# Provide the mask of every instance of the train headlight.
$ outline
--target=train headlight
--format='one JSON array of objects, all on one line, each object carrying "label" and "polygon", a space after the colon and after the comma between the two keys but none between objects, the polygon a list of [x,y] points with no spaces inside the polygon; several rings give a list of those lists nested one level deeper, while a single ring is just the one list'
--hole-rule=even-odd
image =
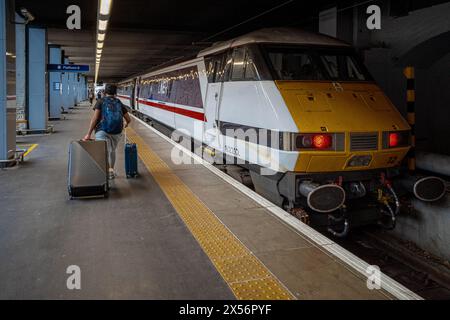
[{"label": "train headlight", "polygon": [[397,147],[399,143],[400,139],[400,137],[399,133],[393,132],[395,133],[389,133],[388,144],[390,148],[395,147]]},{"label": "train headlight", "polygon": [[336,151],[344,151],[344,134],[338,133],[311,133],[303,134],[297,134],[295,141],[295,146],[297,150],[313,150]]},{"label": "train headlight", "polygon": [[[311,148],[313,144],[313,142],[312,135],[304,135],[306,136],[302,136],[301,141],[301,147],[307,148]],[[297,147],[299,147],[298,144]]]},{"label": "train headlight", "polygon": [[383,132],[383,148],[386,149],[393,148],[406,147],[411,143],[409,142],[410,132],[408,131],[396,131],[392,132]]},{"label": "train headlight", "polygon": [[327,149],[331,147],[332,145],[332,136],[327,134],[318,134],[313,136],[313,146],[318,149]]},{"label": "train headlight", "polygon": [[361,167],[368,166],[370,163],[372,159],[372,156],[370,155],[356,155],[358,156],[354,156],[348,161],[347,166],[348,167]]},{"label": "train headlight", "polygon": [[297,138],[297,142],[296,144],[297,148],[304,149],[330,149],[333,145],[333,136],[330,134],[305,134],[303,135],[299,135]]}]

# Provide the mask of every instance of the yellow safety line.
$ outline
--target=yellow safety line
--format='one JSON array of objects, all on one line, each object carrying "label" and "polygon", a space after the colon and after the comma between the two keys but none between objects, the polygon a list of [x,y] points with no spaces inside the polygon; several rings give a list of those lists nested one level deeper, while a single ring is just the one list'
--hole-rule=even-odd
[{"label": "yellow safety line", "polygon": [[25,157],[26,156],[35,149],[38,145],[39,144],[32,144],[27,150],[24,154],[23,156]]},{"label": "yellow safety line", "polygon": [[148,169],[188,228],[237,298],[248,300],[279,299],[296,299],[281,282],[238,240],[214,214],[182,181],[169,167],[144,141],[133,129],[127,127],[127,137],[130,142],[136,143],[139,156]]}]

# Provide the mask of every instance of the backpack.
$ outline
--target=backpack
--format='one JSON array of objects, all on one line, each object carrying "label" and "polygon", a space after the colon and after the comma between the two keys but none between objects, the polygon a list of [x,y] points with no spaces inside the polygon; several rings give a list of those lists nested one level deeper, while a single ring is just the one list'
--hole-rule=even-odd
[{"label": "backpack", "polygon": [[118,99],[107,97],[103,99],[101,110],[102,110],[102,118],[101,123],[100,130],[104,131],[110,134],[118,134],[122,132],[123,128],[123,118],[122,103]]}]

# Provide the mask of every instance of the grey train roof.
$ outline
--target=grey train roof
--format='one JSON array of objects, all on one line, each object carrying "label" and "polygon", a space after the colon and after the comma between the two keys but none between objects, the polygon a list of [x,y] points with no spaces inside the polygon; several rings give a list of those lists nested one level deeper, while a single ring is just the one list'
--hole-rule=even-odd
[{"label": "grey train roof", "polygon": [[207,55],[222,51],[229,48],[251,43],[275,43],[298,44],[323,45],[326,46],[350,46],[347,43],[326,35],[310,32],[294,28],[264,28],[233,39],[216,43],[210,47],[200,51],[197,57],[201,57]]},{"label": "grey train roof", "polygon": [[[349,44],[335,38],[322,34],[310,32],[295,28],[264,28],[226,41],[218,42],[198,53],[197,58],[212,54],[234,47],[251,43],[277,43],[313,45],[336,46],[349,46]],[[166,66],[158,66],[141,76],[147,76],[157,71],[165,70]],[[132,77],[120,82],[120,84],[126,83],[132,80],[135,76]],[[192,58],[188,58],[189,62]],[[168,67],[172,66],[171,63]],[[177,65],[175,62],[173,65]]]}]

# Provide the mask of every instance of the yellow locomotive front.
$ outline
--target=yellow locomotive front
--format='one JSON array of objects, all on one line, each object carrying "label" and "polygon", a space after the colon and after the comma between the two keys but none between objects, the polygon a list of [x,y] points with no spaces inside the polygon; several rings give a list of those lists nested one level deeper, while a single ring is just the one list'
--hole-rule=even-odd
[{"label": "yellow locomotive front", "polygon": [[364,66],[350,47],[282,45],[263,45],[263,50],[277,87],[283,98],[300,134],[295,137],[294,146],[301,151],[294,171],[307,173],[318,172],[330,172],[387,168],[399,165],[409,149],[409,134],[410,128],[407,123],[373,80]]},{"label": "yellow locomotive front", "polygon": [[292,135],[287,139],[291,149],[299,152],[294,170],[285,174],[277,183],[277,187],[283,199],[285,208],[294,211],[299,208],[313,209],[309,217],[316,224],[326,225],[333,234],[340,236],[347,234],[350,225],[363,225],[373,222],[378,222],[391,229],[395,224],[395,218],[400,206],[398,197],[392,185],[392,179],[399,174],[398,168],[410,148],[410,127],[395,107],[376,84],[353,50],[345,46],[314,46],[279,44],[266,44],[261,47],[275,83],[298,129],[298,133]]},{"label": "yellow locomotive front", "polygon": [[410,146],[409,141],[410,127],[389,100],[375,83],[351,82],[276,81],[277,85],[301,134],[296,137],[295,145],[301,151],[295,168],[296,172],[312,173],[369,170],[399,166]]}]

